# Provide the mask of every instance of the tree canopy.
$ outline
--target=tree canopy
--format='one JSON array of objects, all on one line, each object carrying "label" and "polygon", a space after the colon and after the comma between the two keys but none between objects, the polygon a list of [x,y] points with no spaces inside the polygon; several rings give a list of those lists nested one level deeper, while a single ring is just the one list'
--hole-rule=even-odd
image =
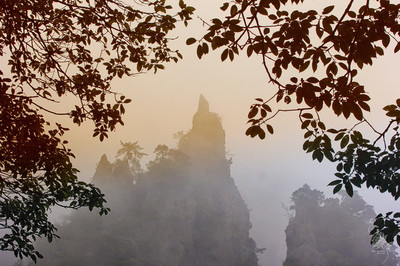
[{"label": "tree canopy", "polygon": [[[361,3],[349,0],[343,8],[337,8],[337,3],[328,4],[320,10],[309,9],[303,5],[306,1],[302,0],[235,0],[222,4],[221,9],[226,12],[224,18],[215,18],[211,20],[206,34],[200,39],[190,38],[185,42],[189,45],[197,43],[197,54],[200,59],[211,50],[221,49],[221,61],[232,60],[243,51],[249,57],[259,57],[271,84],[268,89],[272,90],[270,98],[257,98],[248,113],[249,123],[246,135],[266,139],[266,133],[274,134],[272,123],[283,112],[294,112],[298,114],[301,129],[305,130],[303,150],[312,154],[312,158],[321,162],[324,158],[337,163],[337,179],[329,183],[335,194],[344,187],[349,196],[353,195],[353,186],[375,188],[381,192],[390,194],[397,200],[400,196],[400,151],[399,126],[400,120],[400,99],[395,99],[384,108],[387,118],[387,127],[379,132],[366,117],[364,113],[370,111],[369,103],[370,98],[365,87],[358,79],[358,73],[365,65],[373,65],[376,59],[384,55],[386,49],[393,49],[396,54],[400,49],[400,29],[399,16],[400,4],[387,0],[365,1]],[[384,232],[388,242],[393,242],[395,237],[400,245],[400,213],[389,213],[385,215],[379,215],[372,233]],[[355,119],[354,126],[350,128],[329,128],[327,122],[322,114],[322,110],[330,110],[337,116]],[[369,140],[363,135],[360,125],[367,125],[375,136]],[[272,102],[278,103],[276,109]]]},{"label": "tree canopy", "polygon": [[121,146],[122,146],[118,151],[116,157],[122,157],[129,162],[131,169],[135,175],[141,172],[142,170],[140,163],[141,158],[147,154],[141,151],[144,149],[138,144],[138,141],[131,143],[133,142],[125,142],[125,143],[121,141]]},{"label": "tree canopy", "polygon": [[[73,155],[63,135],[67,128],[61,124],[49,122],[48,115],[61,115],[70,117],[75,124],[79,125],[88,120],[94,123],[93,136],[103,140],[119,124],[124,125],[121,116],[125,113],[124,105],[132,101],[112,90],[112,79],[130,76],[146,71],[164,69],[164,63],[178,61],[182,56],[178,51],[170,50],[168,34],[181,20],[186,26],[195,8],[186,5],[182,0],[176,8],[167,4],[165,0],[145,0],[135,1],[130,5],[118,0],[23,0],[19,1],[0,1],[0,56],[8,61],[0,71],[0,228],[5,233],[0,239],[0,250],[9,250],[21,258],[28,255],[34,261],[42,255],[33,248],[32,242],[38,237],[46,237],[50,241],[56,236],[54,225],[48,220],[47,211],[53,206],[77,209],[81,207],[99,208],[102,215],[109,211],[104,205],[104,195],[92,185],[77,180],[77,171],[70,162]],[[65,104],[67,97],[75,99],[75,104]]]}]

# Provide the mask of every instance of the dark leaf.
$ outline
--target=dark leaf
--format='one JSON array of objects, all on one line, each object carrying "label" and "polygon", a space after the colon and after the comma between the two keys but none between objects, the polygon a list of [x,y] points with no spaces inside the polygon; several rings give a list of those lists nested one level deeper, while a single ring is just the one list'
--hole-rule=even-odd
[{"label": "dark leaf", "polygon": [[230,11],[230,13],[231,17],[235,16],[238,10],[237,6],[236,5],[232,5]]},{"label": "dark leaf", "polygon": [[223,11],[224,11],[229,7],[229,3],[225,3],[219,8]]},{"label": "dark leaf", "polygon": [[307,80],[308,82],[313,83],[318,83],[319,81],[317,78],[313,77],[309,77]]},{"label": "dark leaf", "polygon": [[203,54],[203,46],[202,45],[198,45],[197,48],[197,55],[200,60]]},{"label": "dark leaf", "polygon": [[358,103],[361,108],[366,111],[370,111],[370,108],[368,104],[362,101],[359,101]]},{"label": "dark leaf", "polygon": [[349,135],[345,135],[342,139],[340,145],[340,146],[342,149],[346,147],[349,142]]},{"label": "dark leaf", "polygon": [[363,114],[361,108],[356,104],[352,105],[353,108],[352,109],[353,114],[355,118],[361,121],[363,118]]},{"label": "dark leaf", "polygon": [[209,48],[207,43],[203,43],[202,46],[203,50],[203,54],[207,54],[209,52]]},{"label": "dark leaf", "polygon": [[334,186],[339,184],[343,181],[339,179],[337,180],[335,180],[329,183],[328,186]]},{"label": "dark leaf", "polygon": [[272,109],[270,108],[268,104],[265,103],[261,106],[268,112],[272,112]]},{"label": "dark leaf", "polygon": [[394,49],[394,52],[397,53],[400,49],[400,42],[398,42]]},{"label": "dark leaf", "polygon": [[189,38],[186,40],[186,44],[189,45],[193,44],[197,41],[196,40],[195,38]]},{"label": "dark leaf", "polygon": [[232,62],[234,58],[234,54],[233,50],[229,50],[229,58]]},{"label": "dark leaf", "polygon": [[[304,135],[304,137],[305,139],[311,137],[313,135],[313,131],[307,131]],[[307,121],[309,121],[308,119]]]},{"label": "dark leaf", "polygon": [[302,72],[306,70],[310,64],[310,61],[304,61],[299,70],[299,72]]},{"label": "dark leaf", "polygon": [[321,150],[317,149],[315,150],[314,151],[312,155],[313,160],[317,159],[320,162],[322,162],[324,155],[323,157],[323,152]]},{"label": "dark leaf", "polygon": [[266,135],[265,132],[261,127],[258,133],[259,138],[263,140],[263,138],[264,140]]},{"label": "dark leaf", "polygon": [[388,34],[384,34],[382,37],[382,44],[383,44],[385,48],[387,48],[390,42],[390,36]]},{"label": "dark leaf", "polygon": [[351,197],[353,196],[353,187],[351,183],[350,182],[346,182],[345,184],[345,188],[348,195]]},{"label": "dark leaf", "polygon": [[311,121],[312,120],[306,120],[302,122],[301,129],[305,129],[310,125]]},{"label": "dark leaf", "polygon": [[250,57],[252,55],[253,51],[253,46],[251,45],[250,44],[247,48],[247,56]]},{"label": "dark leaf", "polygon": [[360,177],[355,177],[349,181],[351,182],[351,183],[356,186],[360,188],[361,188],[362,181]]},{"label": "dark leaf", "polygon": [[336,6],[332,5],[331,6],[325,7],[323,10],[322,14],[327,14],[331,12],[334,8]]},{"label": "dark leaf", "polygon": [[227,47],[222,53],[221,56],[221,61],[225,61],[227,59],[229,50]]},{"label": "dark leaf", "polygon": [[308,150],[311,144],[312,143],[308,140],[304,142],[303,145],[303,150]]},{"label": "dark leaf", "polygon": [[312,119],[313,117],[314,116],[310,113],[305,113],[301,115],[302,117],[308,119]]},{"label": "dark leaf", "polygon": [[258,135],[259,135],[260,130],[261,130],[260,126],[251,126],[251,127],[247,129],[246,134],[247,135],[251,135],[249,136],[253,138]]},{"label": "dark leaf", "polygon": [[248,117],[249,119],[254,117],[256,116],[258,112],[258,108],[257,107],[253,107],[248,114]]},{"label": "dark leaf", "polygon": [[341,190],[342,186],[342,184],[339,184],[335,186],[333,190],[333,194],[335,194]]},{"label": "dark leaf", "polygon": [[271,125],[267,124],[266,126],[269,133],[272,134],[274,133],[273,127]]}]

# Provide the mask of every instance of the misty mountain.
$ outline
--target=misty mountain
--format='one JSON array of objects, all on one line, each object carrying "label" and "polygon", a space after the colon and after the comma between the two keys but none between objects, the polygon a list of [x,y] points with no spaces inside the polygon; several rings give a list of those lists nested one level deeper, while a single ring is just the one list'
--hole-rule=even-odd
[{"label": "misty mountain", "polygon": [[376,215],[372,206],[368,205],[357,192],[351,198],[344,192],[339,192],[341,198],[325,198],[323,193],[317,190],[313,190],[307,184],[292,193],[292,197],[293,205],[289,208],[292,211],[290,220],[286,229],[287,257],[283,266],[354,266],[377,265],[399,265],[400,261],[394,247],[389,245],[382,239],[375,239],[374,244],[370,245],[370,237],[369,232],[372,228],[372,224]]},{"label": "misty mountain", "polygon": [[120,158],[111,163],[105,154],[101,157],[92,181],[103,190],[111,208],[110,214],[104,217],[84,210],[77,211],[68,216],[66,221],[59,228],[58,234],[61,238],[50,244],[39,242],[38,249],[45,256],[38,265],[211,265],[257,265],[256,244],[249,236],[250,227],[249,212],[230,174],[230,161],[226,158],[225,145],[225,133],[218,115],[209,111],[208,102],[201,95],[198,110],[193,118],[193,127],[188,133],[181,136],[177,149],[170,149],[164,145],[159,145],[155,150],[155,158],[147,164],[147,170],[143,171],[138,163],[142,154],[137,143],[122,143],[124,147],[119,154]]}]

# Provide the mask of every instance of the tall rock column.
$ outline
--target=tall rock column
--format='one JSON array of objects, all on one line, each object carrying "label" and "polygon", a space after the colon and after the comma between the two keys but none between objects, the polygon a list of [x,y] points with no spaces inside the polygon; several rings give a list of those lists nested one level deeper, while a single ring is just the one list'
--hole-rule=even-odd
[{"label": "tall rock column", "polygon": [[239,192],[230,174],[230,164],[225,155],[225,132],[222,126],[220,117],[216,113],[210,112],[207,100],[201,95],[199,101],[198,109],[194,116],[192,129],[182,138],[179,144],[179,150],[189,157],[189,177],[193,191],[193,200],[195,204],[195,208],[192,228],[193,242],[190,258],[192,265],[257,265],[255,242],[249,236],[250,222],[248,209]]}]

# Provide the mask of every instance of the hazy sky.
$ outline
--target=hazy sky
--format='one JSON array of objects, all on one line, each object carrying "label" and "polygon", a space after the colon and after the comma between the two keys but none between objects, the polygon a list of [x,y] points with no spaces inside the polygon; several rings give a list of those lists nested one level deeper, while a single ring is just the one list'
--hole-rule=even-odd
[{"label": "hazy sky", "polygon": [[[67,135],[70,141],[70,147],[76,156],[75,165],[81,172],[80,177],[86,180],[92,177],[97,163],[104,152],[112,160],[119,147],[119,141],[138,141],[147,153],[152,153],[157,144],[166,144],[172,148],[177,143],[172,134],[191,128],[192,117],[197,108],[199,95],[203,94],[209,102],[211,111],[218,113],[222,118],[223,126],[226,132],[226,146],[233,159],[231,173],[249,208],[254,229],[252,233],[259,247],[267,248],[260,260],[261,265],[280,265],[286,254],[284,230],[288,224],[282,204],[288,205],[291,193],[305,183],[316,189],[323,190],[327,196],[332,196],[331,189],[325,186],[334,179],[335,164],[313,162],[310,155],[302,152],[303,134],[296,114],[287,114],[279,116],[272,122],[276,133],[263,141],[245,136],[248,109],[256,97],[266,98],[271,95],[272,90],[261,64],[261,58],[255,57],[248,59],[245,55],[232,62],[220,62],[220,51],[213,52],[198,61],[194,46],[185,47],[185,40],[189,37],[200,37],[205,31],[199,20],[189,23],[189,28],[180,28],[173,36],[180,37],[172,44],[183,53],[184,59],[177,64],[166,65],[166,70],[158,72],[155,76],[151,73],[116,81],[113,85],[115,91],[120,92],[133,100],[127,107],[124,118],[125,126],[119,127],[102,143],[91,137],[93,128],[90,123],[80,127],[70,126],[71,130]],[[384,114],[381,110],[384,105],[391,103],[400,96],[398,88],[397,76],[400,72],[399,60],[400,56],[388,51],[384,59],[380,59],[372,68],[365,68],[360,75],[372,99],[371,104],[372,112],[366,116],[377,123],[384,120]],[[400,210],[398,202],[394,202],[390,197],[376,192],[363,190],[359,192],[369,204],[376,206],[376,211]],[[217,15],[220,1],[187,1],[197,8],[197,15],[207,19]],[[331,123],[337,125],[346,125],[346,121],[342,119]],[[314,5],[317,1],[308,1]],[[380,123],[381,128],[386,124]]]}]

